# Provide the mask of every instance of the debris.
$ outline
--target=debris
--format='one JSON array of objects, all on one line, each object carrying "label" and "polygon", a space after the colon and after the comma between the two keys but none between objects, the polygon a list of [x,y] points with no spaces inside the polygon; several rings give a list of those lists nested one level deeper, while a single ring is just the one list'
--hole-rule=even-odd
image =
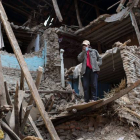
[{"label": "debris", "polygon": [[23,139],[24,140],[41,140],[41,139],[33,136],[29,136]]}]

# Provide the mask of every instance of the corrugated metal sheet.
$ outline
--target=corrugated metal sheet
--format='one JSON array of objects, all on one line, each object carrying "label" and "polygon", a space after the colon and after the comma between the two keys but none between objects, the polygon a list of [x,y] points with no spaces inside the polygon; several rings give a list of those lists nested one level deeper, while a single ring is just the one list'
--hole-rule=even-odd
[{"label": "corrugated metal sheet", "polygon": [[[103,63],[101,67],[100,66],[101,70],[99,76],[99,82],[102,83],[116,83],[120,82],[121,79],[125,77],[125,72],[123,68],[123,63],[121,57],[120,52],[118,49],[117,52],[112,54],[112,53],[105,54],[107,55],[103,57]],[[114,69],[113,66],[113,60],[114,62]]]}]

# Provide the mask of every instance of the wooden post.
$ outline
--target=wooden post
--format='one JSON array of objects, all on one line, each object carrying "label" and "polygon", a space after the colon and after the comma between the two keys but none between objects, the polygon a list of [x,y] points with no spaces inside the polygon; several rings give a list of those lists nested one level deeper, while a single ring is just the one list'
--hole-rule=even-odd
[{"label": "wooden post", "polygon": [[83,27],[81,22],[79,13],[77,0],[74,0],[75,4],[76,14],[79,26],[81,29]]},{"label": "wooden post", "polygon": [[15,131],[18,136],[19,136],[19,129],[20,131],[19,127],[20,129],[19,115],[19,111],[18,104],[19,106],[18,97],[19,95],[18,94],[19,90],[18,83],[17,81],[16,90],[16,91],[14,99],[14,103],[15,117]]},{"label": "wooden post", "polygon": [[5,105],[7,105],[6,95],[5,91],[4,82],[3,73],[2,69],[1,58],[0,59],[0,105],[1,107]]},{"label": "wooden post", "polygon": [[54,8],[56,15],[60,22],[64,21],[63,20],[62,16],[59,9],[58,5],[56,0],[52,0]]},{"label": "wooden post", "polygon": [[16,57],[17,57],[17,59],[23,72],[28,85],[34,100],[42,117],[47,128],[51,136],[52,140],[60,140],[52,123],[46,111],[45,112],[45,108],[41,99],[38,92],[31,75],[29,71],[26,63],[24,59],[21,51],[19,46],[12,29],[9,22],[8,21],[7,16],[5,16],[5,11],[1,2],[0,0],[0,18],[2,22],[7,35],[14,52]]},{"label": "wooden post", "polygon": [[132,23],[132,24],[134,27],[137,37],[139,44],[140,46],[140,33],[138,25],[134,14],[132,10],[130,11],[130,15]]},{"label": "wooden post", "polygon": [[[43,68],[41,67],[39,67],[38,70],[38,72],[36,80],[36,85],[37,89],[38,89],[41,82],[43,72]],[[26,111],[24,117],[21,127],[21,131],[23,131],[24,128],[28,118],[31,110],[32,108],[31,106],[29,110],[28,108],[28,111],[26,107]],[[27,107],[30,106],[32,105],[34,101],[32,95],[31,97],[27,106]]]},{"label": "wooden post", "polygon": [[12,107],[12,102],[10,97],[7,85],[7,84],[6,80],[4,83],[6,95],[6,97],[8,105],[11,105]]},{"label": "wooden post", "polygon": [[21,73],[20,86],[20,90],[24,90],[24,75],[22,70],[21,69]]}]

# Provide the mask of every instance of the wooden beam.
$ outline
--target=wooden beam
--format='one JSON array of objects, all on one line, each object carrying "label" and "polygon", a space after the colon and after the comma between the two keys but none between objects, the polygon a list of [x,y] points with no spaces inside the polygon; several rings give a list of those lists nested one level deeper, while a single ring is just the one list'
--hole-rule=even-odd
[{"label": "wooden beam", "polygon": [[53,7],[52,4],[51,5],[48,1],[44,0],[40,0],[43,1],[51,7]]},{"label": "wooden beam", "polygon": [[81,21],[79,13],[77,0],[74,0],[76,13],[78,23],[80,28],[82,28],[83,27]]},{"label": "wooden beam", "polygon": [[133,25],[136,33],[136,35],[140,46],[140,33],[139,29],[135,16],[133,12],[133,10],[131,10],[130,13],[131,20],[132,22],[132,27]]},{"label": "wooden beam", "polygon": [[5,81],[4,83],[6,95],[6,97],[8,105],[11,105],[12,107],[12,103],[10,95],[8,89],[7,82]]},{"label": "wooden beam", "polygon": [[[43,72],[43,68],[41,67],[39,67],[38,70],[38,72],[36,80],[36,85],[37,89],[38,89],[41,82]],[[26,107],[26,113],[25,113],[23,121],[21,127],[21,132],[22,132],[24,128],[28,118],[31,110],[32,108],[31,106],[30,109],[27,109]],[[31,96],[28,104],[27,107],[32,105],[34,101],[32,96]]]},{"label": "wooden beam", "polygon": [[37,106],[44,121],[45,125],[47,128],[51,136],[52,140],[60,140],[57,133],[56,132],[56,131],[50,119],[49,118],[48,114],[45,110],[43,103],[40,97],[38,92],[31,75],[29,71],[26,63],[23,56],[19,46],[12,29],[9,22],[8,23],[8,19],[5,16],[5,11],[1,2],[0,0],[0,18],[3,24],[5,30],[10,42],[16,57],[23,72],[28,85],[35,102]]},{"label": "wooden beam", "polygon": [[58,18],[59,22],[62,22],[63,20],[62,16],[60,12],[60,9],[59,8],[56,0],[52,0],[54,8],[57,18]]},{"label": "wooden beam", "polygon": [[18,96],[19,90],[18,83],[17,81],[16,90],[16,91],[14,99],[14,103],[15,117],[15,131],[18,136],[19,136],[20,125],[19,116],[19,110],[18,106],[19,106],[18,98],[19,94]]},{"label": "wooden beam", "polygon": [[34,10],[34,8],[33,8],[21,0],[18,0],[18,1],[27,7],[32,10]]},{"label": "wooden beam", "polygon": [[125,5],[126,0],[120,0],[120,3],[116,11],[116,12],[120,12],[122,10],[124,3]]},{"label": "wooden beam", "polygon": [[[91,4],[83,0],[79,0],[82,1],[84,3],[85,3],[95,8],[96,6],[97,8],[97,5]],[[98,7],[100,10],[105,12],[105,10],[101,8]]]},{"label": "wooden beam", "polygon": [[129,92],[133,89],[140,85],[140,80],[139,80],[130,86],[124,89],[117,93],[112,97],[103,101],[103,102],[97,104],[91,107],[81,111],[79,111],[71,116],[68,117],[64,119],[64,117],[61,121],[60,119],[59,122],[55,123],[57,125],[68,121],[72,119],[74,119],[79,116],[81,116],[87,113],[94,111],[94,110],[99,108],[112,102],[115,100],[116,100],[121,97],[128,93]]}]

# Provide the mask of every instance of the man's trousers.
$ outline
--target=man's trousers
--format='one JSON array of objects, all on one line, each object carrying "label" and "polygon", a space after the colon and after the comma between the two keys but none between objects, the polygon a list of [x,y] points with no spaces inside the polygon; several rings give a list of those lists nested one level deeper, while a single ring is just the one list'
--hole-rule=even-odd
[{"label": "man's trousers", "polygon": [[[88,67],[86,67],[86,71],[84,75],[83,76],[82,80],[83,82],[84,96],[85,102],[89,102],[89,100],[97,100],[97,92],[98,80],[98,76],[97,72],[93,72],[92,69],[91,69]],[[90,92],[91,90],[91,94]]]}]

